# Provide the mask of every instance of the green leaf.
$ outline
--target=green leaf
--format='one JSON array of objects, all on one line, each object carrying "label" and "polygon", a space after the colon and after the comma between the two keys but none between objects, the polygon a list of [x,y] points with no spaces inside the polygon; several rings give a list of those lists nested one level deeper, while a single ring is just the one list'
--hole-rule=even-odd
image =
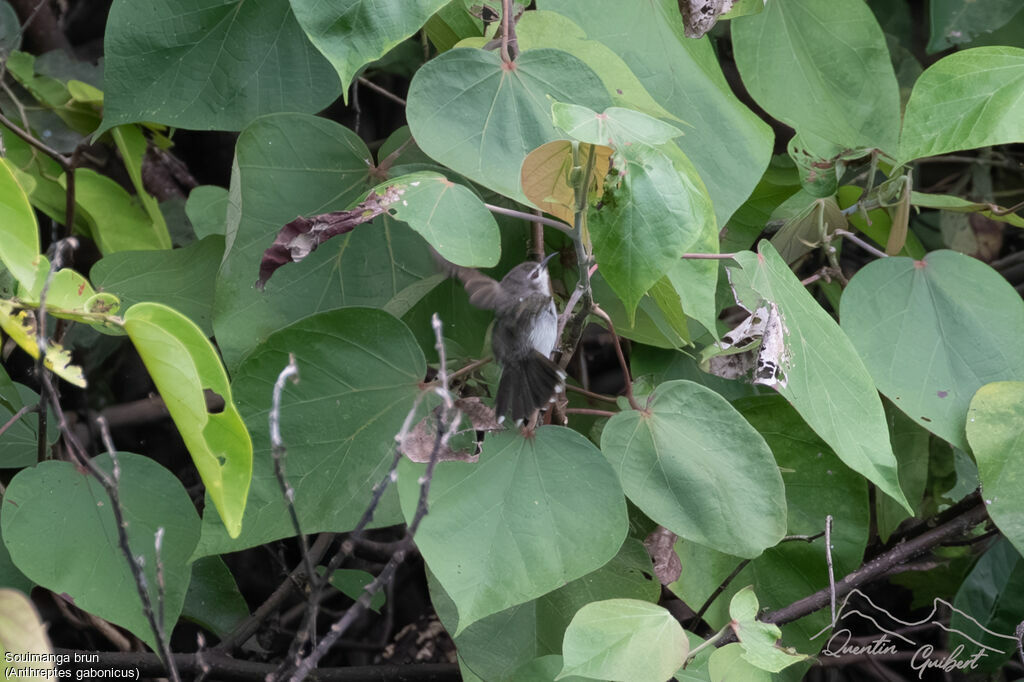
[{"label": "green leaf", "polygon": [[980,669],[996,671],[1017,651],[1019,643],[1014,634],[1024,610],[1024,560],[1008,539],[1001,538],[985,551],[957,590],[949,623],[950,631],[949,651],[961,645],[967,648],[968,656],[984,646],[993,648],[984,650],[986,654],[980,661]]},{"label": "green leaf", "polygon": [[22,31],[18,17],[13,7],[5,0],[0,3],[0,58],[5,58],[13,50],[17,50],[21,44]]},{"label": "green leaf", "polygon": [[1008,47],[981,47],[958,52],[945,57],[926,69],[916,82],[905,112],[899,155],[904,162],[938,154],[1024,140],[1024,103],[1019,95],[1024,79],[1024,49]]},{"label": "green leaf", "polygon": [[[541,654],[561,651],[564,632],[578,610],[590,602],[616,598],[635,599],[655,603],[660,595],[660,586],[653,576],[652,562],[642,543],[634,538],[627,538],[618,554],[602,567],[535,600],[509,608],[471,624],[454,640],[463,663],[484,680],[509,679],[509,673]],[[449,632],[455,631],[459,621],[454,603],[428,570],[428,583],[432,600],[442,623]],[[560,664],[549,680],[562,669]],[[514,673],[510,679],[519,680]]]},{"label": "green leaf", "polygon": [[221,557],[200,557],[192,563],[192,572],[182,609],[182,617],[193,621],[222,638],[250,614],[247,604],[238,588],[233,576]]},{"label": "green leaf", "polygon": [[776,673],[809,657],[780,649],[776,644],[782,633],[775,624],[763,623],[757,620],[759,607],[757,598],[752,587],[746,587],[738,592],[731,600],[729,609],[732,620],[731,625],[744,651],[743,658],[759,669]]},{"label": "green leaf", "polygon": [[732,643],[719,648],[711,654],[708,664],[709,678],[712,682],[731,682],[735,680],[743,680],[743,682],[774,682],[775,676],[765,670],[759,668],[746,660],[743,646],[737,643]]},{"label": "green leaf", "polygon": [[[97,480],[70,462],[50,460],[19,472],[7,487],[0,519],[4,541],[16,566],[36,583],[58,594],[67,594],[74,605],[131,631],[150,646],[155,647],[154,636],[145,617],[128,561],[120,548],[110,498]],[[189,558],[199,536],[199,518],[183,486],[173,474],[148,457],[120,452],[119,498],[128,524],[126,530],[133,556],[141,556],[151,602],[156,605],[158,587],[154,535],[159,527],[165,529],[160,554],[164,580],[164,629],[170,632],[181,611],[191,572]],[[108,454],[93,458],[95,465],[110,475],[113,467]]]},{"label": "green leaf", "polygon": [[308,41],[286,0],[266,0],[257,4],[240,0],[156,0],[142,4],[129,0],[116,0],[110,10],[105,37],[105,112],[100,133],[122,123],[153,121],[184,128],[238,130],[260,115],[282,111],[315,112],[321,110],[342,92],[333,68]]},{"label": "green leaf", "polygon": [[[155,225],[137,198],[130,195],[115,181],[90,169],[75,169],[75,189],[76,203],[89,227],[91,236],[104,255],[121,251],[142,250],[157,250],[170,248],[170,241],[165,224]],[[61,177],[61,184],[66,187],[66,179]]]},{"label": "green leaf", "polygon": [[[739,399],[733,405],[767,442],[782,473],[785,490],[787,534],[811,536],[823,532],[827,514],[834,517],[831,553],[837,575],[845,575],[861,566],[868,539],[869,524],[868,485],[864,478],[844,465],[835,454],[810,428],[780,394]],[[765,607],[780,608],[829,585],[827,573],[819,569],[827,563],[824,540],[810,542],[785,542],[769,548],[738,574],[705,614],[704,619],[716,629],[728,623],[727,605],[733,594],[744,585],[753,584]],[[688,603],[702,604],[737,567],[737,560],[691,543],[682,543],[676,546],[682,563],[682,577],[669,587]],[[783,626],[783,640],[808,651],[821,647],[822,641],[813,637],[829,624],[828,612],[822,610]]]},{"label": "green leaf", "polygon": [[[124,316],[124,326],[162,397],[186,445],[209,495],[232,537],[237,537],[240,531],[253,468],[253,452],[249,434],[233,401],[227,376],[214,347],[196,324],[173,309],[158,303],[144,302],[132,306]],[[208,410],[204,390],[209,390],[223,398],[224,406],[220,412],[212,413]]]},{"label": "green leaf", "polygon": [[201,240],[210,235],[225,235],[226,214],[228,206],[228,191],[221,187],[210,185],[202,185],[195,188],[190,192],[185,206],[185,210],[189,221],[192,225],[196,238]]},{"label": "green leaf", "polygon": [[967,446],[964,429],[969,404],[977,390],[987,383],[1004,380],[1024,380],[1024,302],[1007,281],[988,265],[954,251],[935,251],[918,261],[907,258],[886,258],[869,263],[852,278],[843,295],[840,312],[843,328],[870,372],[876,386],[905,414],[929,431],[965,450]]},{"label": "green leaf", "polygon": [[[793,405],[803,418],[848,466],[863,475],[913,513],[898,484],[897,463],[892,451],[883,409],[872,379],[851,342],[832,318],[803,286],[769,242],[761,242],[758,253],[742,252],[735,257],[742,269],[729,268],[735,293],[746,309],[753,310],[761,303],[750,299],[757,296],[778,306],[783,330],[783,346],[779,360],[786,380],[776,388]],[[756,294],[751,295],[745,287],[750,287]]]},{"label": "green leaf", "polygon": [[549,97],[557,101],[579,103],[601,111],[610,103],[601,82],[585,64],[568,53],[551,49],[523,51],[512,65],[505,66],[497,53],[471,48],[456,48],[440,55],[418,70],[409,88],[406,114],[412,133],[421,149],[437,161],[499,193],[523,203],[528,202],[520,187],[520,168],[527,155],[542,144],[563,138],[552,123]]},{"label": "green leaf", "polygon": [[23,287],[34,288],[37,275],[40,252],[40,244],[36,219],[26,191],[15,177],[11,161],[7,159],[0,159],[0,261]]},{"label": "green leaf", "polygon": [[428,38],[439,53],[452,49],[459,41],[465,38],[478,37],[482,35],[482,22],[468,12],[468,0],[451,0],[426,21],[423,28]]},{"label": "green leaf", "polygon": [[[915,516],[920,516],[920,508],[927,484],[930,459],[930,433],[921,427],[895,407],[891,401],[886,401],[884,406],[889,423],[891,440],[898,465],[900,485],[912,507],[918,512]],[[906,511],[888,497],[876,497],[875,504],[876,523],[879,536],[885,543],[901,523],[909,517]]]},{"label": "green leaf", "polygon": [[143,182],[142,167],[147,148],[147,142],[141,128],[136,125],[125,125],[116,127],[110,131],[136,192],[136,197],[151,220],[151,228],[161,249],[171,249],[171,237],[167,230],[167,225],[156,198],[149,194]]},{"label": "green leaf", "polygon": [[[38,412],[31,411],[9,426],[0,438],[3,444],[0,450],[0,468],[18,468],[35,464],[38,457]],[[0,426],[6,424],[24,405],[38,405],[39,395],[26,386],[11,381],[0,367]],[[47,441],[51,443],[56,441],[59,434],[55,429],[55,420],[52,416],[47,421]],[[0,581],[0,587],[5,585]]]},{"label": "green leaf", "polygon": [[579,105],[556,102],[552,106],[552,114],[555,125],[577,140],[595,145],[613,145],[619,148],[633,142],[639,142],[651,146],[660,146],[684,134],[681,130],[639,111],[620,107],[610,107],[599,113]]},{"label": "green leaf", "polygon": [[[651,0],[640,12],[635,4],[616,0],[542,0],[538,4],[541,10],[553,10],[569,18],[584,30],[588,39],[600,42],[621,58],[653,99],[677,120],[686,122],[685,135],[674,142],[694,164],[713,202],[718,227],[724,226],[729,217],[749,196],[770,159],[773,137],[770,128],[736,98],[723,75],[710,41],[707,37],[697,40],[685,38],[677,4],[671,0]],[[619,79],[616,73],[609,76],[612,86],[631,96],[630,80]],[[614,103],[658,115],[633,96],[627,101]]]},{"label": "green leaf", "polygon": [[212,336],[212,315],[213,301],[211,296],[224,248],[224,238],[215,234],[184,248],[166,251],[123,251],[106,256],[95,264],[89,274],[93,283],[102,290],[116,294],[125,307],[144,301],[160,303],[173,308],[197,324],[205,336]]},{"label": "green leaf", "polygon": [[709,197],[695,169],[685,158],[674,158],[661,150],[638,142],[620,149],[613,161],[614,172],[609,174],[599,208],[591,207],[588,217],[595,257],[606,280],[623,302],[630,317],[643,294],[669,271],[684,253],[707,232],[714,232],[714,211]]},{"label": "green leaf", "polygon": [[1016,213],[994,212],[1002,209],[990,203],[973,202],[954,195],[930,194],[911,191],[911,202],[915,207],[932,208],[959,213],[979,213],[992,220],[1008,223],[1016,227],[1024,227],[1024,217]]},{"label": "green leaf", "polygon": [[630,599],[613,599],[588,604],[578,611],[566,631],[563,647],[563,668],[556,681],[573,674],[595,679],[635,682],[661,682],[670,677],[684,662],[689,650],[688,640],[682,627],[673,615],[658,605]]},{"label": "green leaf", "polygon": [[387,52],[421,28],[428,18],[446,4],[449,0],[386,0],[382,2],[370,0],[336,0],[327,4],[316,0],[289,0],[296,19],[310,40],[330,62],[339,76],[346,100],[349,86],[361,67],[384,56]]},{"label": "green leaf", "polygon": [[895,155],[899,132],[900,112],[899,91],[883,33],[870,9],[864,2],[835,3],[828,0],[790,0],[786,2],[769,2],[763,13],[734,20],[731,27],[736,62],[745,85],[755,99],[769,114],[802,133],[808,133],[845,148],[878,148]]},{"label": "green leaf", "polygon": [[[284,464],[287,479],[295,490],[295,505],[304,533],[347,531],[353,528],[369,504],[372,487],[381,481],[389,467],[394,440],[414,400],[426,371],[424,358],[407,326],[382,311],[368,308],[344,308],[306,317],[272,334],[246,358],[234,375],[233,390],[253,438],[255,458],[253,483],[240,537],[232,539],[215,515],[204,514],[203,533],[197,556],[236,551],[295,534],[273,467],[268,429],[272,386],[294,352],[301,381],[286,384],[281,400],[280,427],[287,454]],[[379,526],[401,522],[394,491],[387,491],[373,518]]]},{"label": "green leaf", "polygon": [[[374,579],[373,575],[365,571],[354,569],[337,569],[331,575],[330,584],[350,598],[355,600],[362,596],[366,588]],[[373,595],[369,608],[379,613],[381,607],[385,602],[386,596],[384,591],[379,591]],[[318,572],[322,575],[322,567],[318,567]]]},{"label": "green leaf", "polygon": [[536,658],[515,671],[513,678],[517,682],[551,682],[557,678],[561,682],[586,682],[592,678],[581,677],[573,675],[561,676],[559,674],[565,664],[561,655],[550,654]]},{"label": "green leaf", "polygon": [[282,226],[300,215],[310,215],[347,208],[371,187],[369,171],[373,160],[361,139],[353,132],[333,122],[307,115],[285,114],[260,118],[240,134],[236,149],[236,170],[233,174],[226,236],[227,252],[217,280],[213,326],[227,366],[234,371],[244,354],[262,343],[270,333],[308,315],[348,305],[381,306],[407,286],[437,271],[423,240],[406,226],[382,218],[322,245],[300,263],[279,268],[262,293],[254,288],[264,250],[270,247]]},{"label": "green leaf", "polygon": [[446,259],[457,265],[468,267],[490,267],[497,264],[501,253],[500,233],[494,218],[476,194],[466,186],[452,182],[440,173],[425,171],[402,176],[378,185],[373,190],[383,197],[382,203],[387,202],[388,213],[396,219],[406,223],[422,236]]},{"label": "green leaf", "polygon": [[1024,381],[1004,381],[986,384],[980,388],[971,401],[967,419],[966,432],[978,465],[978,471],[989,516],[1004,535],[1021,551],[1024,546],[1024,511],[1019,503],[1021,493],[1024,492],[1024,460],[1020,457],[1024,435]]},{"label": "green leaf", "polygon": [[628,498],[652,519],[681,537],[737,556],[754,557],[780,540],[786,532],[783,482],[771,453],[761,436],[718,394],[690,381],[673,381],[658,386],[645,411],[626,410],[611,418],[602,432],[601,449],[617,471]]},{"label": "green leaf", "polygon": [[[631,318],[627,313],[625,306],[598,270],[591,279],[592,290],[595,300],[611,318],[619,335],[657,348],[676,348],[690,344],[689,332],[683,335],[679,324],[685,324],[685,320],[677,318],[673,319],[674,311],[667,312],[660,308],[654,297],[660,291],[644,294]],[[669,287],[663,287],[662,279],[651,288],[665,291]]]},{"label": "green leaf", "polygon": [[516,33],[521,50],[549,48],[562,50],[571,54],[587,64],[601,80],[612,102],[618,106],[633,109],[660,118],[677,119],[674,115],[654,100],[637,77],[619,54],[597,40],[588,40],[582,28],[567,17],[555,12],[535,10],[523,14],[516,26]]},{"label": "green leaf", "polygon": [[1021,4],[1016,0],[990,0],[982,4],[961,0],[931,0],[928,13],[930,20],[930,37],[927,47],[927,52],[932,54],[963,43],[971,42],[975,36],[991,32],[1003,26],[1021,10]]},{"label": "green leaf", "polygon": [[[29,597],[15,589],[2,588],[0,592],[0,673],[6,679],[18,678],[41,682],[56,677],[54,667],[53,650],[47,634],[47,629],[33,603]],[[30,666],[25,666],[26,655],[31,655],[33,662]],[[28,667],[30,675],[23,672]]]},{"label": "green leaf", "polygon": [[[594,446],[581,435],[565,428],[543,426],[529,440],[518,433],[502,432],[487,437],[478,463],[445,462],[438,465],[431,484],[429,510],[415,538],[427,564],[458,607],[459,619],[455,637],[479,619],[545,594],[604,565],[618,552],[627,532],[626,504],[614,472]],[[404,461],[399,471],[399,489],[404,515],[411,520],[419,497],[418,474],[423,468]]]}]

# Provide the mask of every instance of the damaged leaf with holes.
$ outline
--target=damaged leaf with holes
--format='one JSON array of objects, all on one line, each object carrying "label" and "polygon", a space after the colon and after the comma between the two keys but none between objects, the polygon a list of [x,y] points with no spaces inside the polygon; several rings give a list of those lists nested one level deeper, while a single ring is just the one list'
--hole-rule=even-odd
[{"label": "damaged leaf with holes", "polygon": [[[129,308],[124,318],[124,326],[162,397],[189,451],[208,493],[230,534],[235,537],[239,534],[252,474],[252,445],[249,434],[233,401],[227,375],[213,346],[196,324],[171,308],[158,303],[139,303]],[[224,406],[218,414],[208,411],[205,393],[207,389],[223,398]]]}]

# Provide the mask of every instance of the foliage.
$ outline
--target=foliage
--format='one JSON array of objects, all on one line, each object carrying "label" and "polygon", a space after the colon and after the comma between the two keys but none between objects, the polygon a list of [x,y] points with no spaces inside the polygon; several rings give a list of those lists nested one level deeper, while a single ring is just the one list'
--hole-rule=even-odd
[{"label": "foliage", "polygon": [[[260,657],[301,680],[331,642],[321,599],[355,600],[335,629],[367,608],[391,608],[371,598],[411,553],[422,557],[433,606],[455,644],[465,680],[657,680],[798,679],[828,643],[821,633],[839,625],[821,607],[877,579],[896,564],[932,551],[931,588],[917,586],[917,601],[945,600],[961,633],[980,623],[1001,663],[1021,612],[1024,302],[1013,278],[1024,242],[1019,190],[1024,113],[1024,46],[1010,29],[1024,20],[1007,1],[985,14],[951,0],[930,0],[931,40],[915,42],[905,3],[815,0],[738,1],[706,37],[679,17],[683,3],[561,0],[471,6],[468,1],[114,0],[104,33],[104,67],[24,50],[13,7],[0,0],[0,330],[0,465],[9,470],[0,513],[0,588],[43,588],[142,640],[167,661],[174,629],[195,628],[241,657],[272,610],[285,644],[264,633]],[[499,278],[528,256],[554,251],[552,287],[566,322],[559,351],[572,385],[555,396],[546,425],[500,428],[490,407],[501,369],[487,364],[490,314],[470,305],[469,267]],[[193,131],[237,131],[227,188],[189,182],[187,202],[163,196],[152,175]],[[159,438],[113,430],[139,453],[117,452],[106,422],[126,400],[114,372],[138,361],[174,426],[178,465],[157,455]],[[310,603],[284,618],[280,600],[257,610],[230,555],[265,546],[282,562]],[[581,339],[603,338],[622,396],[593,394]],[[405,523],[375,574],[338,566],[354,552],[377,547],[365,531]],[[36,623],[24,596],[0,590],[0,646],[14,622]]]}]

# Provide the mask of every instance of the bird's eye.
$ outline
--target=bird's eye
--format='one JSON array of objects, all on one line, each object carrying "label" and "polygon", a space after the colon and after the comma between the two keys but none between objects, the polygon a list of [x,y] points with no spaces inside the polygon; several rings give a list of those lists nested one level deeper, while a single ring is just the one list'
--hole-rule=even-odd
[{"label": "bird's eye", "polygon": [[540,270],[539,268],[535,270],[534,270],[530,277],[532,278],[530,279],[536,279],[539,275]]}]

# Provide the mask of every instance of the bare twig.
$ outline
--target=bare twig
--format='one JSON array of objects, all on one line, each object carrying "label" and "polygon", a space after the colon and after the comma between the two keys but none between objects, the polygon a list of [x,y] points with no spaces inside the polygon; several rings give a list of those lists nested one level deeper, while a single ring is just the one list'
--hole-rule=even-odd
[{"label": "bare twig", "polygon": [[[143,608],[143,612],[152,631],[160,654],[167,668],[170,678],[174,682],[180,682],[180,676],[171,653],[169,642],[163,627],[163,622],[158,620],[154,611],[142,565],[142,557],[133,555],[127,533],[127,523],[120,500],[119,491],[120,465],[107,424],[100,416],[96,420],[104,444],[112,463],[112,472],[110,476],[97,466],[86,454],[68,427],[64,414],[55,396],[51,395],[52,405],[58,417],[61,430],[79,464],[98,480],[110,498],[112,511],[117,529],[119,546],[130,567]],[[49,381],[48,373],[43,380]]]},{"label": "bare twig", "polygon": [[566,384],[566,390],[573,392],[578,393],[590,399],[614,404],[617,403],[617,399],[613,396],[599,394],[571,384]]},{"label": "bare twig", "polygon": [[831,536],[833,521],[833,517],[827,514],[825,529],[825,546],[829,583],[831,614],[831,622],[834,627],[836,621],[836,605],[835,582],[832,553]]},{"label": "bare twig", "polygon": [[[293,682],[302,682],[312,671],[334,643],[338,641],[356,619],[369,608],[373,595],[391,582],[399,565],[404,561],[407,552],[413,548],[413,538],[428,510],[428,499],[431,480],[442,449],[457,429],[461,414],[454,408],[454,401],[448,390],[445,347],[443,343],[442,326],[438,315],[434,313],[431,321],[434,330],[439,361],[439,384],[432,389],[442,398],[442,410],[437,414],[436,437],[430,459],[420,480],[420,494],[416,510],[399,547],[379,575],[366,587],[363,593],[341,618],[336,621],[310,654],[298,662],[293,675],[289,678]],[[415,405],[409,415],[416,411]]]},{"label": "bare twig", "polygon": [[626,397],[632,409],[642,411],[643,409],[636,400],[633,392],[632,381],[628,365],[621,347],[621,342],[615,330],[614,325],[610,317],[598,306],[594,304],[591,310],[605,321],[613,338],[613,343],[623,374],[625,385]]},{"label": "bare twig", "polygon": [[406,100],[405,100],[366,78],[361,76],[356,79],[362,85],[363,85],[377,93],[404,107],[406,104]]},{"label": "bare twig", "polygon": [[704,615],[717,598],[724,592],[731,583],[751,561],[750,559],[744,559],[733,570],[718,586],[712,594],[708,597],[695,614],[690,623],[689,628],[691,631],[696,629],[702,621]]},{"label": "bare twig", "polygon": [[[19,409],[0,429],[0,437],[14,424],[23,416],[28,413],[36,410],[40,407],[37,403],[30,405],[26,405]],[[45,435],[40,437],[45,441]]]},{"label": "bare twig", "polygon": [[[285,472],[285,461],[287,450],[280,433],[280,418],[281,398],[286,381],[291,380],[293,384],[299,382],[299,371],[293,353],[289,353],[289,362],[279,374],[272,389],[272,404],[268,419],[272,454],[275,474],[282,492],[299,546],[301,559],[306,574],[310,580],[315,579],[315,570],[310,555],[310,550],[307,538],[302,529],[295,503],[295,491],[287,479]],[[298,651],[306,640],[314,642],[316,632],[316,605],[310,603],[310,610],[305,628],[300,631],[293,642],[294,651]]]},{"label": "bare twig", "polygon": [[944,523],[898,545],[867,563],[835,584],[835,588],[825,588],[785,607],[768,613],[761,620],[771,623],[780,624],[788,623],[824,607],[832,598],[841,599],[853,590],[883,575],[894,566],[904,563],[951,538],[962,534],[985,520],[987,515],[985,506],[982,502]]},{"label": "bare twig", "polygon": [[[304,566],[296,567],[263,603],[245,620],[221,640],[211,651],[216,652],[226,652],[231,651],[245,642],[256,633],[260,626],[269,616],[277,611],[299,583],[305,571]],[[314,565],[325,555],[336,535],[332,533],[322,533],[310,548],[310,560]],[[311,576],[305,576],[308,581]]]},{"label": "bare twig", "polygon": [[614,417],[617,413],[615,412],[604,410],[588,408],[575,408],[569,407],[564,410],[565,414],[572,414],[589,415],[603,417]]},{"label": "bare twig", "polygon": [[860,238],[856,235],[846,230],[836,230],[832,233],[835,235],[841,236],[847,239],[873,255],[880,258],[884,258],[889,256],[883,251],[878,249]]}]

